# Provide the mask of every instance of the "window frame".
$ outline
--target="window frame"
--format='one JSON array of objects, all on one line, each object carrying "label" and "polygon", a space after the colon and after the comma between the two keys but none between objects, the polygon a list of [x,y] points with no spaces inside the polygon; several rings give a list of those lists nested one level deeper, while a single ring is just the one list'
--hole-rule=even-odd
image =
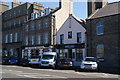
[{"label": "window frame", "polygon": [[[69,31],[68,34],[68,39],[72,39],[72,31]],[[71,34],[71,35],[70,36],[70,34]]]},{"label": "window frame", "polygon": [[96,31],[97,35],[103,35],[104,33],[104,24],[102,21],[100,23],[99,21],[96,25]]}]

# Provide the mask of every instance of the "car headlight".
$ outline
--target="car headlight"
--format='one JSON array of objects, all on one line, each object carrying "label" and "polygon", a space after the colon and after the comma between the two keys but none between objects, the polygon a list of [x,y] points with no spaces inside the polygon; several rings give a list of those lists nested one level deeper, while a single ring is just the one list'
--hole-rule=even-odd
[{"label": "car headlight", "polygon": [[11,62],[10,59],[9,62]]}]

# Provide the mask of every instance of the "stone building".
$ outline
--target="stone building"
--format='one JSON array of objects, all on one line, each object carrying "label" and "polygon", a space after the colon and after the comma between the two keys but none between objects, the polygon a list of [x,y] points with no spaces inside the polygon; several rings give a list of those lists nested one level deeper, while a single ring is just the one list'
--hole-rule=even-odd
[{"label": "stone building", "polygon": [[24,24],[23,31],[23,47],[35,47],[40,46],[38,47],[43,46],[47,47],[52,46],[53,48],[56,43],[56,33],[68,17],[70,12],[73,12],[69,10],[71,9],[70,8],[73,6],[69,6],[73,3],[66,0],[60,0],[59,5],[60,6],[54,9],[50,8],[46,8],[43,10],[41,10],[37,13],[32,13],[31,15],[35,15],[33,18],[33,16],[30,18],[32,19],[28,21]]},{"label": "stone building", "polygon": [[8,10],[9,7],[7,3],[3,2],[0,1],[0,58],[2,55],[2,13],[7,10]]},{"label": "stone building", "polygon": [[103,7],[94,12],[93,14],[88,17],[86,21],[87,23],[87,48],[88,56],[92,56],[100,58],[101,58],[105,61],[100,62],[100,70],[107,72],[118,72],[120,68],[120,57],[119,59],[120,55],[120,38],[119,40],[120,34],[120,21],[119,23],[120,19],[120,2],[112,2],[114,3],[109,3]]},{"label": "stone building", "polygon": [[31,19],[31,13],[36,12],[45,8],[40,4],[33,3],[33,4],[26,2],[28,3],[20,4],[22,5],[17,5],[15,6],[14,4],[16,3],[12,3],[14,5],[12,9],[10,9],[6,11],[1,15],[3,15],[2,18],[3,19],[2,22],[3,22],[2,31],[3,35],[2,33],[3,43],[2,41],[3,45],[2,43],[3,49],[3,57],[6,56],[20,57],[19,58],[21,57],[22,39],[22,27],[23,23],[24,23],[30,19]]}]

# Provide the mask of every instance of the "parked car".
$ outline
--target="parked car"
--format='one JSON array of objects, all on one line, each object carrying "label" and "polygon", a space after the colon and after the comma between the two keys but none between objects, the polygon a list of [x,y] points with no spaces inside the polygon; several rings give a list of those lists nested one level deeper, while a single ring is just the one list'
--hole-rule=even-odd
[{"label": "parked car", "polygon": [[66,59],[60,59],[58,62],[58,67],[59,69],[66,68],[73,68],[73,64],[72,59],[68,58],[64,58]]},{"label": "parked car", "polygon": [[2,59],[2,63],[3,65],[8,64],[9,64],[9,57],[5,57],[3,58]]},{"label": "parked car", "polygon": [[9,62],[9,64],[18,64],[19,62],[19,58],[15,57],[10,57]]},{"label": "parked car", "polygon": [[57,57],[57,53],[55,52],[44,52],[42,55],[42,57],[40,61],[40,66],[43,67],[43,66],[46,67],[50,67],[55,68]]},{"label": "parked car", "polygon": [[21,61],[21,65],[24,66],[29,66],[29,60],[27,58],[23,58]]},{"label": "parked car", "polygon": [[82,62],[80,66],[80,69],[83,70],[93,70],[97,71],[98,70],[98,66],[97,59],[93,57],[86,57]]}]

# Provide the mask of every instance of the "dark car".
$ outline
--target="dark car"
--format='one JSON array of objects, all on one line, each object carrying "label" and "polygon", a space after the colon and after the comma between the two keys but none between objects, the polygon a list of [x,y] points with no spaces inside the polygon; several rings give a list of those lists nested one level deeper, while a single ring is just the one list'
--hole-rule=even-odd
[{"label": "dark car", "polygon": [[11,57],[9,60],[9,64],[19,64],[19,59],[16,57]]},{"label": "dark car", "polygon": [[24,66],[29,66],[29,62],[28,58],[23,58],[21,61],[21,65]]},{"label": "dark car", "polygon": [[2,59],[2,63],[3,65],[8,64],[9,64],[9,57],[5,57],[3,58]]},{"label": "dark car", "polygon": [[68,68],[73,68],[73,64],[72,59],[67,58],[65,59],[60,59],[58,62],[58,67],[59,69]]}]

